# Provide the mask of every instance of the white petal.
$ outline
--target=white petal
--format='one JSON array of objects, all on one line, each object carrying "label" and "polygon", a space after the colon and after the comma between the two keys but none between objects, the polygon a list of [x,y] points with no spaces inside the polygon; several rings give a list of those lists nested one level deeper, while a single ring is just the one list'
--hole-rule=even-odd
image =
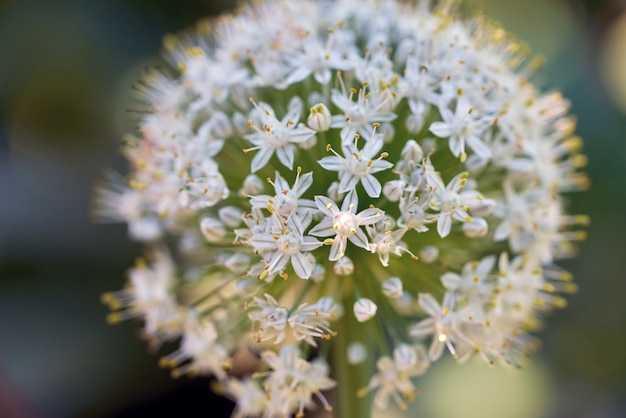
[{"label": "white petal", "polygon": [[312,267],[305,256],[300,252],[291,256],[291,263],[295,273],[302,279],[308,279],[311,275],[312,271]]},{"label": "white petal", "polygon": [[351,242],[359,247],[369,250],[369,243],[365,234],[360,228],[357,228],[355,234],[352,235],[347,238],[351,241],[349,242]]},{"label": "white petal", "polygon": [[441,138],[445,138],[450,136],[451,135],[451,131],[448,124],[443,122],[434,122],[430,125],[429,129],[432,133]]},{"label": "white petal", "polygon": [[319,210],[324,214],[332,218],[335,213],[339,212],[339,209],[335,202],[325,196],[314,196],[315,202]]},{"label": "white petal", "polygon": [[253,173],[265,167],[268,162],[273,154],[273,150],[269,149],[260,149],[257,153],[253,158],[251,164],[251,172]]},{"label": "white petal", "polygon": [[492,155],[491,151],[487,145],[475,136],[469,136],[466,140],[469,147],[478,155],[485,159],[489,159]]},{"label": "white petal", "polygon": [[432,295],[428,293],[418,293],[418,302],[420,306],[425,312],[434,317],[438,316],[442,314],[442,307]]},{"label": "white petal", "polygon": [[312,235],[322,237],[328,237],[336,235],[336,231],[333,227],[332,220],[324,220],[310,230],[309,234]]},{"label": "white petal", "polygon": [[369,175],[361,179],[361,182],[366,192],[369,196],[373,198],[377,198],[380,196],[382,189],[380,182],[372,175]]},{"label": "white petal", "polygon": [[318,160],[318,164],[323,168],[330,171],[340,171],[346,168],[346,164],[344,159],[336,156],[329,156]]},{"label": "white petal", "polygon": [[464,151],[464,140],[458,136],[454,135],[456,136],[451,136],[449,139],[449,146],[450,150],[454,156],[459,157]]},{"label": "white petal", "polygon": [[329,257],[329,261],[335,261],[345,254],[346,244],[347,242],[345,238],[338,236],[334,241],[331,247]]},{"label": "white petal", "polygon": [[277,156],[280,162],[285,166],[291,170],[293,168],[294,156],[294,150],[292,145],[287,145],[289,146],[281,147],[276,149]]},{"label": "white petal", "polygon": [[440,214],[438,218],[437,219],[437,230],[441,238],[443,238],[447,236],[450,232],[452,223],[452,219],[451,215],[445,214]]},{"label": "white petal", "polygon": [[350,207],[352,207],[352,213],[355,213],[358,207],[358,196],[355,190],[353,188],[345,197],[341,207],[341,211],[346,211],[350,210]]}]

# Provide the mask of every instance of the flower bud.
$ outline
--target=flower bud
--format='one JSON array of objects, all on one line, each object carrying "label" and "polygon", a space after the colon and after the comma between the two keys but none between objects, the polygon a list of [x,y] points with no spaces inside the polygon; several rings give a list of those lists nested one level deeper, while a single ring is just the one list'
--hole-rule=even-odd
[{"label": "flower bud", "polygon": [[439,255],[439,250],[437,247],[433,246],[425,246],[419,253],[419,257],[423,262],[427,263],[431,263],[435,261],[438,257]]},{"label": "flower bud", "polygon": [[402,150],[402,158],[406,161],[421,162],[424,157],[424,153],[420,145],[413,139],[409,139],[406,143]]},{"label": "flower bud", "polygon": [[339,182],[333,181],[335,182],[332,182],[327,191],[327,195],[330,199],[335,201],[339,201],[343,200],[345,193],[340,193],[339,190]]},{"label": "flower bud", "polygon": [[376,315],[377,306],[374,302],[369,299],[365,298],[359,298],[354,304],[353,310],[356,318],[359,322],[364,322],[372,318]]},{"label": "flower bud", "polygon": [[318,132],[322,132],[326,131],[330,129],[331,121],[331,116],[330,112],[326,106],[322,103],[319,103],[314,106],[310,108],[310,113],[307,122],[308,126],[312,129]]},{"label": "flower bud", "polygon": [[229,227],[234,228],[238,227],[241,223],[243,214],[242,210],[234,206],[226,206],[219,209],[218,212],[218,216],[220,220],[224,224]]},{"label": "flower bud", "polygon": [[236,253],[224,260],[224,266],[232,272],[236,274],[240,274],[244,273],[249,269],[250,265],[250,258],[247,254],[241,253]]},{"label": "flower bud", "polygon": [[253,174],[249,174],[245,179],[243,185],[243,191],[248,194],[252,195],[256,195],[262,193],[264,188],[265,183],[257,176]]},{"label": "flower bud", "polygon": [[383,193],[386,198],[391,202],[395,202],[399,201],[404,191],[405,182],[401,180],[393,180],[386,183],[383,187]]},{"label": "flower bud", "polygon": [[425,119],[423,115],[412,114],[408,116],[406,120],[405,125],[407,129],[410,133],[416,133],[420,131],[423,127],[424,125]]},{"label": "flower bud", "polygon": [[401,344],[395,348],[393,353],[394,357],[394,361],[396,366],[399,370],[407,370],[416,365],[418,360],[416,351],[414,347],[408,344]]},{"label": "flower bud", "polygon": [[392,277],[383,282],[382,289],[383,293],[388,297],[392,299],[397,299],[402,297],[403,292],[403,288],[401,280],[397,277]]},{"label": "flower bud", "polygon": [[226,234],[226,230],[223,224],[218,220],[214,218],[206,217],[201,220],[200,224],[200,228],[202,233],[206,239],[210,242],[216,242],[221,240]]},{"label": "flower bud", "polygon": [[231,136],[233,133],[233,127],[227,114],[223,112],[215,112],[211,118],[212,132],[219,138],[225,138]]},{"label": "flower bud", "polygon": [[325,277],[326,270],[325,267],[320,264],[315,264],[310,279],[317,283],[321,282]]},{"label": "flower bud", "polygon": [[474,238],[479,237],[485,236],[488,230],[488,225],[485,219],[480,217],[473,217],[471,222],[467,222],[463,224],[462,229],[466,236]]},{"label": "flower bud", "polygon": [[354,265],[351,259],[345,256],[338,259],[335,263],[333,267],[335,274],[340,276],[344,276],[351,275],[354,270]]},{"label": "flower bud", "polygon": [[347,348],[347,357],[348,363],[354,365],[362,363],[366,359],[367,355],[367,351],[365,346],[360,342],[351,342]]}]

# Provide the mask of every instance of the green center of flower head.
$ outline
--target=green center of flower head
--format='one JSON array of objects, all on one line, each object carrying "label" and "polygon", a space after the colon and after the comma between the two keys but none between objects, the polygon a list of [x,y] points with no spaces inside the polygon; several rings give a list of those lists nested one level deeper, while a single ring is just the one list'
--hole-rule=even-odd
[{"label": "green center of flower head", "polygon": [[[431,11],[425,1],[416,4],[342,0],[332,3],[303,1],[270,1],[248,7],[191,35],[166,39],[167,57],[180,72],[149,71],[139,88],[149,111],[141,121],[140,137],[129,137],[123,150],[132,165],[128,181],[99,192],[102,215],[127,222],[131,236],[149,246],[150,263],[141,262],[130,273],[130,287],[103,297],[114,310],[111,321],[142,316],[147,337],[158,342],[180,337],[180,349],[161,360],[176,373],[214,374],[242,416],[300,416],[314,394],[330,409],[321,392],[338,384],[351,396],[375,391],[375,406],[385,408],[391,398],[401,407],[417,393],[413,381],[447,350],[459,360],[477,353],[489,363],[499,360],[516,364],[537,345],[529,332],[536,328],[547,311],[566,303],[558,293],[576,290],[569,277],[553,261],[572,254],[572,242],[584,237],[571,227],[588,222],[585,216],[566,216],[560,194],[585,188],[588,180],[577,170],[585,164],[566,101],[558,94],[542,94],[529,83],[536,62],[520,52],[517,42],[486,19],[457,20],[448,2]],[[242,346],[261,354],[260,372],[241,380],[226,373]],[[353,387],[345,363],[362,366],[372,376]],[[333,380],[325,358],[330,352],[335,356]]]}]

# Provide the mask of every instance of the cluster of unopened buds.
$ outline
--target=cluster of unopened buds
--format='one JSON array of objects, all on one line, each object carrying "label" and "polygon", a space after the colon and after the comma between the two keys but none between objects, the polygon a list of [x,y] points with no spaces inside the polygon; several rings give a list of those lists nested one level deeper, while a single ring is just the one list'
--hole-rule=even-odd
[{"label": "cluster of unopened buds", "polygon": [[[299,417],[318,400],[330,410],[323,392],[339,385],[343,403],[374,393],[374,406],[385,409],[391,400],[404,409],[417,392],[415,380],[447,351],[461,362],[475,354],[491,364],[497,361],[517,365],[538,346],[531,333],[539,328],[546,313],[566,303],[561,294],[576,291],[570,275],[553,262],[573,254],[583,234],[576,226],[588,223],[587,217],[565,215],[562,194],[588,188],[580,139],[574,135],[575,119],[567,114],[569,103],[557,93],[542,93],[531,84],[539,62],[499,26],[480,16],[461,21],[452,1],[437,5],[379,0],[267,1],[241,8],[235,14],[198,25],[197,31],[165,39],[166,58],[172,63],[172,70],[150,70],[137,86],[145,111],[138,136],[127,137],[123,150],[131,165],[128,177],[115,177],[97,192],[98,212],[106,219],[127,222],[131,237],[147,244],[147,257],[130,270],[128,287],[102,296],[112,308],[111,322],[137,317],[145,321],[144,336],[153,343],[180,340],[180,349],[162,358],[161,365],[173,367],[173,374],[213,374],[222,393],[236,401],[234,416]],[[230,371],[245,351],[257,358],[257,371],[247,377]],[[352,372],[361,366],[369,378],[356,383]]]}]

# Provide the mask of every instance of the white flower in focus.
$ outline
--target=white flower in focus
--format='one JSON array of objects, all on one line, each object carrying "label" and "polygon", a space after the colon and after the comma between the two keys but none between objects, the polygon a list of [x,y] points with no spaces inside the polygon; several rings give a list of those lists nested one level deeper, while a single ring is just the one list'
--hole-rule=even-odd
[{"label": "white flower in focus", "polygon": [[329,258],[330,261],[335,261],[344,256],[348,241],[361,248],[369,249],[369,243],[367,237],[360,227],[366,225],[373,224],[380,220],[383,214],[381,210],[374,208],[365,209],[357,214],[358,202],[358,195],[352,190],[345,197],[340,211],[335,202],[324,196],[315,196],[315,201],[320,211],[327,217],[309,232],[313,235],[323,237],[329,237],[333,236]]},{"label": "white flower in focus", "polygon": [[252,160],[251,165],[251,171],[254,173],[265,167],[274,153],[285,167],[292,169],[294,160],[295,144],[303,143],[311,138],[316,133],[312,129],[308,128],[299,122],[300,114],[297,110],[293,110],[285,115],[281,121],[277,119],[272,108],[265,104],[256,107],[261,119],[262,127],[257,126],[250,120],[249,125],[257,131],[244,137],[255,146],[246,149],[246,152],[253,151],[258,151]]},{"label": "white flower in focus", "polygon": [[357,149],[357,141],[355,138],[355,143],[343,147],[344,157],[342,157],[329,147],[329,150],[334,152],[335,156],[324,157],[317,162],[325,169],[331,171],[337,171],[339,175],[339,192],[344,193],[354,189],[360,181],[369,197],[375,198],[380,196],[382,189],[380,182],[372,174],[391,168],[394,165],[384,160],[389,154],[383,153],[377,156],[383,145],[382,135],[374,133],[366,143],[362,150]]}]

